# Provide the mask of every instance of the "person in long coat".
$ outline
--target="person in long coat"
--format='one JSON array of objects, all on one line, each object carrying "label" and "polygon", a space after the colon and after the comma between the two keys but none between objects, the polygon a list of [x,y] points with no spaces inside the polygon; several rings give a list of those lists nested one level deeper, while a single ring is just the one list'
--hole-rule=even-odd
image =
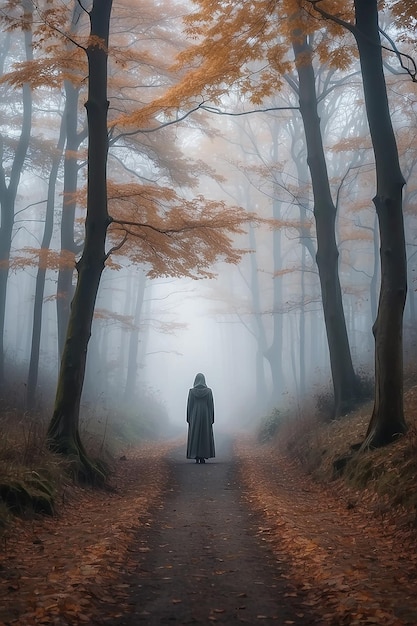
[{"label": "person in long coat", "polygon": [[198,373],[195,378],[193,387],[189,391],[187,405],[187,417],[188,427],[187,450],[186,455],[187,459],[195,459],[197,463],[205,463],[206,459],[215,457],[215,448],[213,432],[214,414],[214,403],[212,391],[206,384],[205,377],[202,373]]}]

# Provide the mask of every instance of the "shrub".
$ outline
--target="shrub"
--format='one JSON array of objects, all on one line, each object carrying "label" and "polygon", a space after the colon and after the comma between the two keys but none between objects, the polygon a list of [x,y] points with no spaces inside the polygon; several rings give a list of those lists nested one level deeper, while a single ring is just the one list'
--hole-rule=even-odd
[{"label": "shrub", "polygon": [[270,414],[262,419],[259,427],[258,432],[257,438],[260,443],[266,443],[275,437],[278,430],[282,423],[282,413],[275,407]]}]

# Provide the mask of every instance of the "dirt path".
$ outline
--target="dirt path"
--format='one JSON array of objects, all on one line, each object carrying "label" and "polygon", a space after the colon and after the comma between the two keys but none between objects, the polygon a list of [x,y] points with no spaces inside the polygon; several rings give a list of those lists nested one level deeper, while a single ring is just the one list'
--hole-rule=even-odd
[{"label": "dirt path", "polygon": [[256,520],[242,505],[232,454],[231,440],[218,444],[215,458],[200,466],[185,459],[185,447],[181,446],[172,452],[169,458],[170,492],[153,521],[152,527],[139,535],[137,549],[132,556],[137,562],[137,566],[127,580],[131,591],[131,614],[110,622],[115,626],[132,626],[139,623],[150,624],[258,624],[318,624],[317,620],[308,617],[299,600],[294,602],[291,588],[285,579],[285,568],[272,558],[267,548],[255,536]]},{"label": "dirt path", "polygon": [[116,464],[111,491],[82,490],[69,485],[57,517],[16,521],[2,538],[0,553],[0,626],[78,626],[82,624],[120,626],[168,624],[292,624],[296,626],[358,626],[376,624],[383,626],[417,626],[417,528],[400,523],[391,510],[377,516],[365,494],[356,498],[356,504],[349,506],[342,482],[325,486],[314,483],[297,465],[270,446],[258,446],[242,437],[232,446],[231,439],[217,437],[217,457],[201,466],[185,459],[185,444],[182,440],[148,444],[132,450]]},{"label": "dirt path", "polygon": [[309,625],[321,623],[318,619],[308,615],[286,577],[285,565],[274,559],[266,546],[255,535],[258,524],[256,518],[242,505],[230,440],[223,440],[217,447],[216,457],[202,466],[185,460],[185,449],[182,445],[170,454],[170,493],[153,522],[152,527],[139,535],[137,557],[138,565],[126,581],[132,592],[132,614],[112,623],[122,626],[132,626],[138,624],[232,624],[245,623]]}]

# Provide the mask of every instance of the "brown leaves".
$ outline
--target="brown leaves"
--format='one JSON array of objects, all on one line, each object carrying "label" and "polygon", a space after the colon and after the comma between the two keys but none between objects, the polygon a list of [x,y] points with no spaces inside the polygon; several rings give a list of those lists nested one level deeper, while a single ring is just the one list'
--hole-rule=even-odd
[{"label": "brown leaves", "polygon": [[110,211],[113,216],[113,220],[110,230],[110,236],[115,245],[126,236],[127,240],[122,249],[123,254],[128,254],[133,263],[146,264],[150,267],[148,274],[152,277],[164,275],[172,276],[213,277],[212,266],[218,259],[230,263],[237,263],[245,251],[235,247],[231,237],[244,233],[244,224],[255,218],[238,207],[230,207],[222,202],[208,201],[200,195],[189,201],[179,196],[170,188],[129,184],[122,186],[110,186]]},{"label": "brown leaves", "polygon": [[19,249],[19,255],[14,255],[11,260],[9,266],[12,271],[16,271],[23,268],[30,267],[37,267],[43,270],[49,269],[52,270],[75,268],[75,256],[73,252],[63,250],[59,252],[46,248],[38,248],[24,247]]},{"label": "brown leaves", "polygon": [[0,583],[0,622],[12,623],[16,626],[31,626],[37,624],[69,623],[76,624],[91,623],[96,611],[106,606],[106,615],[114,619],[123,615],[129,592],[129,585],[118,582],[121,565],[126,568],[130,562],[129,547],[138,528],[149,523],[149,508],[156,506],[166,479],[165,457],[170,444],[154,445],[131,451],[127,461],[119,464],[113,481],[118,488],[111,492],[83,490],[72,488],[67,495],[68,503],[55,518],[35,519],[30,525],[17,519],[4,541],[5,548],[0,555],[0,568],[2,572]]},{"label": "brown leaves", "polygon": [[270,447],[255,445],[241,440],[237,450],[240,460],[240,473],[246,487],[248,504],[265,519],[258,529],[260,538],[268,543],[279,560],[284,560],[288,565],[287,577],[297,585],[292,595],[307,594],[306,605],[320,614],[327,625],[380,624],[394,626],[415,623],[417,615],[417,602],[415,596],[415,582],[417,575],[417,562],[409,557],[416,554],[417,537],[415,532],[407,538],[403,535],[397,539],[385,531],[378,521],[352,509],[346,510],[345,499],[339,499],[322,485],[315,484],[296,467]]}]

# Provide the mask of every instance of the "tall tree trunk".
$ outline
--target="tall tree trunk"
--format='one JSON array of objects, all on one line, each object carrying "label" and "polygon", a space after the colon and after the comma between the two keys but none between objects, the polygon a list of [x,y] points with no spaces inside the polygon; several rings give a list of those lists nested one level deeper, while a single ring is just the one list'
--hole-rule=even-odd
[{"label": "tall tree trunk", "polygon": [[[86,137],[86,131],[85,127],[78,133],[78,106],[80,89],[78,85],[80,77],[76,76],[74,83],[69,79],[64,80],[65,100],[65,107],[64,114],[67,132],[64,167],[64,182],[61,224],[61,250],[57,286],[57,314],[58,348],[59,357],[61,358],[63,351],[70,312],[70,304],[74,294],[73,279],[75,264],[75,256],[80,249],[74,241],[74,231],[76,207],[77,206],[76,195],[78,184],[78,152],[80,144]],[[80,28],[83,11],[91,8],[91,0],[84,2],[83,6],[78,1],[74,0],[74,6],[71,21],[71,32],[76,33]],[[72,46],[72,42],[68,42],[68,49]]]},{"label": "tall tree trunk", "polygon": [[371,312],[372,320],[375,320],[377,315],[378,290],[379,272],[380,268],[379,263],[379,257],[378,253],[379,247],[379,231],[378,233],[377,215],[375,215],[373,230],[373,268],[370,286],[370,298]]},{"label": "tall tree trunk", "polygon": [[294,33],[293,47],[299,82],[299,104],[305,132],[308,164],[311,176],[314,200],[314,214],[316,223],[317,245],[316,257],[320,280],[324,315],[330,358],[334,395],[334,416],[337,417],[349,411],[356,403],[359,384],[353,368],[343,308],[338,268],[338,250],[336,242],[335,229],[336,210],[331,195],[320,127],[320,121],[317,110],[317,101],[314,72],[312,64],[312,52],[306,36],[300,33]]},{"label": "tall tree trunk", "polygon": [[373,328],[375,340],[375,398],[373,411],[365,442],[366,446],[377,447],[390,443],[395,438],[406,431],[403,403],[403,352],[402,339],[403,317],[407,288],[407,275],[404,228],[402,205],[402,190],[405,182],[399,164],[398,151],[392,125],[384,75],[378,23],[378,0],[355,0],[356,27],[352,30],[358,46],[362,74],[366,108],[376,164],[377,190],[373,199],[378,217],[380,238],[381,282],[377,316]]},{"label": "tall tree trunk", "polygon": [[128,353],[127,372],[125,390],[125,398],[128,404],[132,400],[134,396],[137,377],[138,364],[137,360],[139,344],[139,332],[140,322],[143,311],[143,304],[146,285],[147,280],[144,272],[142,272],[139,278],[136,298],[134,320],[134,329],[129,335],[129,344]]},{"label": "tall tree trunk", "polygon": [[[280,404],[282,392],[284,388],[284,374],[282,362],[283,344],[283,333],[282,328],[283,318],[281,310],[282,306],[282,276],[274,276],[273,281],[273,304],[272,308],[273,322],[273,333],[272,342],[267,350],[265,355],[269,362],[271,371],[272,385],[271,404],[275,407]],[[282,267],[281,244],[281,234],[278,229],[274,229],[273,234],[273,251],[274,271],[277,272]],[[280,212],[276,205],[273,210],[273,215],[274,219],[278,219]],[[273,201],[273,205],[278,204]]]},{"label": "tall tree trunk", "polygon": [[298,400],[300,397],[299,381],[298,377],[297,364],[296,346],[299,345],[299,338],[297,330],[297,316],[295,312],[295,316],[291,314],[287,316],[289,324],[290,348],[291,366],[293,375],[295,396]]},{"label": "tall tree trunk", "polygon": [[27,384],[27,400],[26,402],[28,409],[33,409],[35,403],[38,374],[42,320],[43,300],[47,267],[46,262],[46,257],[50,244],[53,232],[56,183],[58,175],[59,167],[62,157],[66,134],[65,121],[65,117],[63,117],[61,123],[60,134],[55,153],[53,157],[49,179],[44,232],[39,255],[39,260],[35,288],[34,309],[32,331],[32,337],[30,359]]},{"label": "tall tree trunk", "polygon": [[[300,224],[299,228],[300,242],[302,246],[301,255],[301,286],[300,337],[300,396],[302,400],[306,392],[306,313],[305,309],[306,305],[306,289],[307,251],[314,262],[316,256],[316,252],[311,234],[310,226],[307,214],[306,200],[301,190],[301,198],[297,199],[300,215]],[[297,168],[297,173],[299,184],[299,189],[303,190],[303,181],[308,181],[308,169],[306,160],[299,155],[292,155]]]},{"label": "tall tree trunk", "polygon": [[147,321],[142,329],[141,336],[141,341],[138,347],[137,365],[138,369],[142,369],[145,365],[148,352],[149,341],[150,335],[150,328],[151,328],[149,320],[151,319],[152,301],[151,293],[152,291],[152,281],[148,281],[147,290],[147,296],[143,304],[143,319]]},{"label": "tall tree trunk", "polygon": [[[46,271],[45,263],[42,264],[42,259],[50,245],[53,229],[55,202],[55,188],[64,145],[66,140],[66,159],[64,169],[64,196],[63,215],[61,221],[61,261],[58,275],[57,304],[58,342],[60,357],[63,348],[69,312],[69,290],[72,296],[72,286],[73,264],[69,267],[62,263],[62,258],[70,250],[75,254],[75,247],[73,239],[75,211],[75,202],[74,197],[77,186],[77,165],[76,154],[82,135],[77,135],[78,99],[78,90],[67,79],[64,83],[65,95],[65,102],[56,153],[53,159],[49,178],[44,237],[41,245],[40,260],[36,281],[31,352],[27,388],[27,407],[32,410],[34,406],[38,374],[42,319],[43,299]],[[82,8],[79,3],[75,0],[71,20],[71,34],[77,33],[81,22]],[[67,201],[68,196],[72,197],[70,203],[71,209],[67,211]],[[68,40],[67,47],[69,53],[74,44]],[[65,285],[69,281],[70,291]]]},{"label": "tall tree trunk", "polygon": [[[283,349],[283,317],[280,311],[282,307],[282,277],[275,275],[273,279],[273,333],[272,342],[265,355],[270,364],[272,380],[272,394],[271,401],[273,407],[279,405],[284,387],[284,375],[282,359]],[[275,228],[273,231],[273,263],[274,273],[279,271],[282,267],[281,229]],[[281,203],[279,199],[279,189],[276,178],[274,179],[273,186],[273,192],[272,207],[273,219],[279,221],[281,218]],[[272,138],[272,160],[273,164],[278,164],[278,128],[275,123],[271,132]]]},{"label": "tall tree trunk", "polygon": [[48,430],[48,440],[52,449],[77,458],[77,471],[79,478],[87,480],[100,480],[104,478],[99,469],[91,463],[83,447],[79,434],[79,411],[84,379],[88,343],[90,336],[96,298],[106,258],[105,246],[107,229],[110,222],[107,203],[107,164],[108,144],[107,121],[108,108],[107,91],[107,67],[109,28],[112,5],[112,0],[94,0],[90,14],[91,36],[87,51],[89,73],[87,111],[89,141],[88,146],[88,175],[87,208],[84,249],[81,259],[77,264],[78,278],[72,305],[59,376],[54,411]]},{"label": "tall tree trunk", "polygon": [[306,332],[306,322],[305,320],[306,316],[305,312],[306,296],[305,280],[306,276],[306,246],[302,245],[301,254],[301,300],[300,309],[299,332],[299,362],[300,378],[299,389],[300,399],[303,400],[306,392],[306,344],[305,338]]},{"label": "tall tree trunk", "polygon": [[254,332],[256,339],[256,360],[255,367],[257,408],[258,406],[261,413],[268,407],[267,390],[267,386],[265,376],[264,360],[267,347],[265,328],[262,316],[262,311],[256,251],[256,242],[255,231],[253,225],[249,224],[249,249],[254,251],[249,255],[250,269],[250,282],[252,302],[254,317],[254,324],[255,328]]},{"label": "tall tree trunk", "polygon": [[[3,165],[3,140],[0,134],[0,193],[1,215],[0,238],[0,388],[5,384],[4,341],[6,306],[6,297],[14,220],[16,196],[30,140],[32,117],[32,92],[29,83],[24,83],[22,89],[22,95],[23,113],[20,136],[17,145],[12,165],[8,185]],[[32,40],[32,31],[33,9],[32,3],[28,1],[23,1],[23,9],[25,58],[27,62],[33,59]]]},{"label": "tall tree trunk", "polygon": [[70,305],[73,294],[73,278],[76,254],[78,249],[74,241],[74,230],[76,206],[76,194],[78,183],[78,159],[77,155],[80,144],[85,134],[77,132],[78,120],[78,110],[79,88],[73,85],[68,79],[64,84],[65,92],[65,106],[64,115],[66,123],[67,135],[64,166],[64,184],[61,223],[61,249],[57,288],[57,310],[58,344],[59,356],[62,356],[70,312]]}]

